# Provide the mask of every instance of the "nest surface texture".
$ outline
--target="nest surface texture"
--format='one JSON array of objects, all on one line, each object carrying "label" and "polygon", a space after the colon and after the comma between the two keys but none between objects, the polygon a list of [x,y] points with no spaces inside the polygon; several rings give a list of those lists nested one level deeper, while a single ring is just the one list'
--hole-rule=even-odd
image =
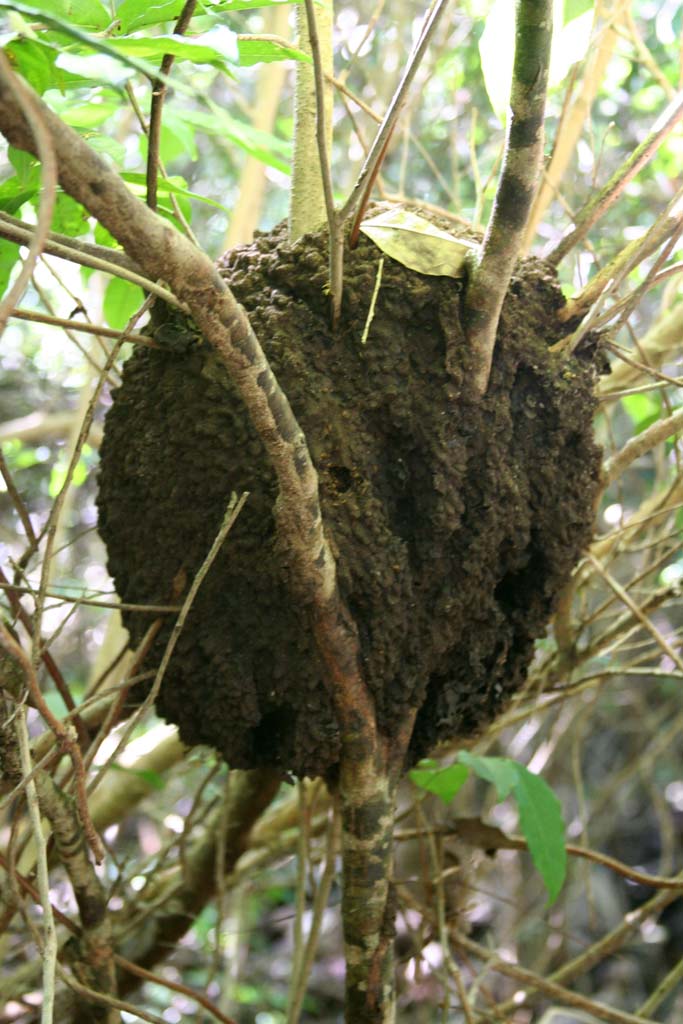
[{"label": "nest surface texture", "polygon": [[[520,262],[503,308],[489,392],[478,402],[467,388],[468,352],[461,324],[462,284],[449,278],[421,276],[386,257],[375,309],[363,343],[381,253],[367,238],[346,257],[342,320],[335,333],[330,330],[326,237],[312,235],[289,245],[282,227],[224,256],[219,268],[250,320],[306,437],[317,470],[326,532],[337,560],[340,591],[359,628],[363,673],[373,695],[382,732],[393,736],[410,708],[419,708],[408,758],[413,763],[440,740],[473,735],[495,716],[524,682],[536,639],[543,634],[560,590],[590,537],[601,457],[592,436],[594,370],[586,357],[564,361],[547,350],[559,337],[555,313],[564,301],[552,270],[538,260]],[[157,702],[159,714],[178,724],[184,742],[210,744],[235,768],[269,765],[301,776],[332,772],[339,756],[339,734],[303,603],[293,596],[274,528],[275,478],[239,396],[208,344],[166,324],[160,350],[138,348],[126,364],[106,420],[99,485],[100,531],[108,549],[109,567],[123,603],[169,603],[181,579],[191,580],[210,549],[232,493],[249,492],[248,500],[198,593],[170,661]],[[123,615],[133,644],[139,643],[152,619],[130,610]],[[169,616],[145,662],[146,669],[158,664],[173,625]]]}]

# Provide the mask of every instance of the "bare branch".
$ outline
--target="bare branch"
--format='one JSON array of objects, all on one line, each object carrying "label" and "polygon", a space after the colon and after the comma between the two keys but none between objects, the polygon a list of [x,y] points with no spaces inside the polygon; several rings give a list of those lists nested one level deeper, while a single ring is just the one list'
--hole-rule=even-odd
[{"label": "bare branch", "polygon": [[671,436],[679,434],[683,428],[683,408],[679,408],[676,412],[664,419],[657,421],[648,428],[630,439],[621,450],[607,460],[604,466],[604,474],[606,486],[613,483],[633,462],[648,452],[654,447]]}]

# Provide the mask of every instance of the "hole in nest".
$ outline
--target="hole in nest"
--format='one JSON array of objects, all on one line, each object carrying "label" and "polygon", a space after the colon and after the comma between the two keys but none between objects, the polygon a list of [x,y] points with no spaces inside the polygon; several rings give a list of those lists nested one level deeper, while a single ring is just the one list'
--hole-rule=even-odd
[{"label": "hole in nest", "polygon": [[351,489],[353,481],[353,476],[351,471],[345,466],[330,466],[328,472],[335,490],[339,493],[347,492]]}]

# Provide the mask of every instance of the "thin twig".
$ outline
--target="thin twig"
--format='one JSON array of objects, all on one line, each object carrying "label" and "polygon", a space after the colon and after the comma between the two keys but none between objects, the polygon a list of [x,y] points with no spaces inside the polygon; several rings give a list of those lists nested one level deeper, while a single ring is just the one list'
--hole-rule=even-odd
[{"label": "thin twig", "polygon": [[[61,593],[53,589],[46,591],[46,597],[57,600],[61,602],[108,609],[133,611],[150,614],[169,613],[180,612],[181,605],[140,604],[121,602],[117,600],[105,601],[80,595],[74,596]],[[0,590],[5,590],[17,594],[34,594],[34,590],[28,587],[15,585],[6,581],[0,569]]]},{"label": "thin twig", "polygon": [[621,450],[607,460],[603,467],[603,477],[606,488],[622,475],[631,464],[670,436],[678,435],[683,428],[683,406],[669,417],[659,420],[637,435],[633,437],[623,446]]},{"label": "thin twig", "polygon": [[306,884],[309,855],[309,834],[310,818],[306,788],[303,780],[298,780],[297,787],[299,818],[299,825],[297,841],[297,866],[293,934],[293,947],[291,973],[291,981],[288,993],[287,1024],[297,1024],[306,986],[306,977],[303,970],[304,960],[304,929],[303,924],[306,907]]},{"label": "thin twig", "polygon": [[[167,89],[168,77],[173,66],[175,59],[173,54],[168,53],[163,56],[160,69],[162,77],[152,82],[152,93],[148,134],[148,149],[146,175],[147,195],[146,200],[150,210],[157,210],[157,180],[163,104]],[[195,10],[197,0],[186,0],[174,28],[174,35],[184,35]]]},{"label": "thin twig", "polygon": [[[113,347],[101,374],[97,380],[77,437],[66,472],[64,482],[54,500],[44,532],[45,540],[45,549],[38,590],[35,601],[32,636],[32,673],[27,677],[34,701],[35,697],[31,683],[35,682],[35,689],[43,705],[47,708],[38,687],[34,672],[36,664],[42,658],[45,647],[42,641],[42,618],[46,597],[56,536],[61,512],[83,447],[89,435],[99,398],[108,374],[115,362],[122,344],[120,339]],[[91,821],[88,810],[85,786],[85,772],[79,746],[71,741],[69,745],[74,771],[78,805],[86,835],[98,863],[105,857],[101,841]],[[151,302],[152,298],[148,297],[140,308],[128,322],[127,329],[131,331],[139,317]],[[52,715],[51,726],[59,721]],[[41,713],[45,717],[44,711],[40,707]]]},{"label": "thin twig", "polygon": [[[51,255],[55,245],[63,257],[71,262],[79,262],[79,258],[91,258],[111,264],[113,268],[120,268],[140,273],[140,267],[120,249],[109,247],[62,234],[51,230],[42,251]],[[35,231],[35,225],[26,223],[4,211],[0,211],[0,237],[28,246]]]},{"label": "thin twig", "polygon": [[368,182],[374,179],[384,153],[387,142],[393,132],[395,124],[408,98],[408,92],[448,4],[448,0],[439,0],[433,9],[410,56],[405,70],[377,133],[358,177],[347,200],[341,209],[339,216],[342,224],[352,217],[363,200]]},{"label": "thin twig", "polygon": [[[470,939],[460,932],[453,934],[456,944],[472,955],[484,961],[495,971],[568,1005],[580,1009],[609,1024],[656,1024],[641,1016],[617,1010],[568,989],[525,968],[501,959],[488,949]],[[527,993],[517,993],[512,1006],[517,1007],[527,1005]],[[501,1008],[496,1006],[491,1015],[494,1019]]]},{"label": "thin twig", "polygon": [[553,251],[546,256],[546,260],[554,265],[558,264],[571,249],[579,243],[593,226],[614,203],[637,173],[648,163],[657,152],[661,143],[673,129],[683,115],[683,94],[678,94],[668,105],[655,123],[651,132],[624,163],[617,169],[601,192],[591,200],[577,216],[574,229],[560,241]]},{"label": "thin twig", "polygon": [[[90,245],[51,232],[42,247],[42,252],[84,266],[107,273],[136,284],[146,291],[154,294],[176,308],[184,308],[172,292],[155,282],[145,277],[135,270],[137,264],[123,253],[102,246]],[[0,212],[0,236],[21,245],[31,245],[36,231],[32,226],[23,226],[14,218],[9,219]]]},{"label": "thin twig", "polygon": [[581,292],[574,296],[559,310],[557,317],[562,322],[566,322],[584,314],[593,304],[604,300],[623,280],[630,272],[680,229],[683,219],[680,213],[680,206],[683,195],[682,187],[667,205],[667,208],[642,237],[634,240],[622,248],[612,261],[600,269]]},{"label": "thin twig", "polygon": [[[467,845],[487,850],[528,850],[528,842],[525,837],[507,834],[497,827],[489,825],[478,818],[457,817],[448,825],[431,829],[427,834],[439,834],[458,838]],[[631,867],[615,858],[586,846],[568,843],[566,849],[569,855],[605,867],[624,878],[643,886],[656,889],[683,890],[683,882],[680,875],[676,877],[653,875]],[[421,829],[403,829],[395,834],[396,841],[410,841],[425,833],[425,828]],[[666,673],[667,678],[671,678],[671,673]]]},{"label": "thin twig", "polygon": [[326,836],[326,846],[325,859],[322,876],[316,890],[313,902],[313,909],[310,927],[299,968],[299,982],[294,1002],[290,1011],[289,1020],[294,1024],[298,1022],[305,993],[319,939],[324,912],[327,906],[331,887],[335,877],[335,859],[339,838],[339,820],[337,812],[337,804],[333,800]]},{"label": "thin twig", "polygon": [[58,947],[56,930],[50,897],[50,889],[46,839],[43,834],[38,797],[34,780],[28,777],[32,771],[32,765],[25,707],[22,703],[16,708],[15,727],[18,741],[22,773],[27,778],[25,790],[36,855],[38,886],[41,906],[43,911],[43,947],[41,952],[43,963],[43,998],[41,1010],[41,1024],[53,1024],[53,1019]]},{"label": "thin twig", "polygon": [[[233,494],[218,532],[209,551],[194,577],[167,642],[151,688],[145,699],[126,725],[116,747],[108,758],[107,765],[101,766],[98,776],[91,788],[102,778],[108,764],[115,761],[125,746],[141,718],[156,700],[172,655],[200,587],[248,498],[248,492],[244,492],[239,498]],[[146,651],[151,640],[151,631],[155,624],[148,631],[141,647]],[[137,663],[142,659],[136,656]]]},{"label": "thin twig", "polygon": [[[569,356],[600,319],[607,298],[614,293],[628,274],[661,245],[682,229],[683,217],[663,214],[642,238],[634,241],[625,246],[611,262],[597,273],[582,291],[568,301],[557,313],[557,320],[565,322],[588,314],[573,333],[551,346],[550,351]],[[668,208],[679,205],[683,189],[681,189]]]},{"label": "thin twig", "polygon": [[[62,673],[55,661],[51,653],[43,643],[40,643],[41,659],[65,705],[68,711],[73,712],[75,716],[74,721],[80,740],[87,740],[87,731],[80,720],[75,702]],[[17,588],[10,584],[2,569],[0,569],[0,588],[7,591],[10,605],[14,614],[26,631],[32,643],[34,642],[34,627],[29,614],[17,597]],[[26,588],[29,593],[35,597],[35,590]]]},{"label": "thin twig", "polygon": [[[645,921],[652,917],[679,898],[683,890],[683,872],[680,877],[681,881],[681,890],[669,889],[659,891],[650,899],[622,918],[616,926],[576,956],[564,962],[562,966],[551,974],[545,981],[552,985],[556,984],[565,985],[584,974],[619,950]],[[518,994],[515,997],[497,1005],[492,1014],[493,1020],[504,1020],[517,1009],[520,1004]],[[648,1024],[646,1017],[624,1018],[615,1017],[616,1024]],[[540,986],[531,981],[530,987],[543,991]],[[525,993],[524,1003],[528,1005],[530,1000],[529,995]],[[588,1011],[598,1016],[595,1009]],[[560,993],[560,1000],[564,997]]]},{"label": "thin twig", "polygon": [[[153,348],[160,348],[159,343],[151,336],[133,333],[129,334],[122,334],[119,330],[96,324],[91,324],[64,318],[51,316],[33,311],[15,308],[10,313],[10,317],[26,321],[39,323],[101,336],[110,338],[114,338]],[[102,370],[97,367],[98,373]]]},{"label": "thin twig", "polygon": [[643,610],[636,604],[628,593],[606,569],[602,564],[589,550],[585,555],[608,585],[655,640],[664,653],[672,660],[679,670],[683,672],[683,659],[662,634]]},{"label": "thin twig", "polygon": [[1,446],[0,448],[0,475],[2,475],[6,488],[21,522],[27,539],[33,550],[37,547],[37,539],[30,518],[30,516],[20,493],[16,487],[12,476],[5,460]]},{"label": "thin twig", "polygon": [[670,993],[674,989],[683,981],[683,955],[678,961],[658,984],[654,990],[638,1009],[637,1013],[640,1016],[646,1017],[653,1013]]},{"label": "thin twig", "polygon": [[79,813],[86,837],[98,863],[104,859],[104,852],[101,841],[90,819],[85,786],[85,771],[82,758],[73,727],[65,726],[50,710],[41,692],[35,672],[34,663],[4,625],[0,621],[0,644],[20,665],[23,670],[28,691],[35,706],[53,732],[61,748],[69,754],[74,768],[76,787],[76,797]]}]

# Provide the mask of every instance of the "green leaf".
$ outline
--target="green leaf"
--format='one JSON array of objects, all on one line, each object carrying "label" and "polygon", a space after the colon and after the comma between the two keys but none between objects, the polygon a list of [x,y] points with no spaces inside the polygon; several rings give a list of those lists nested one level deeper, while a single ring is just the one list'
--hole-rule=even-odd
[{"label": "green leaf", "polygon": [[621,402],[633,423],[634,429],[636,434],[640,433],[659,419],[661,412],[660,400],[652,394],[643,393],[624,397]]},{"label": "green leaf", "polygon": [[594,11],[590,9],[571,19],[562,24],[561,13],[556,0],[555,7],[556,27],[553,33],[549,72],[549,87],[554,88],[561,84],[565,79],[571,67],[585,57],[591,38],[594,16]]},{"label": "green leaf", "polygon": [[[52,468],[48,488],[49,497],[55,499],[62,489],[66,480],[69,462],[67,451],[62,450]],[[92,450],[85,446],[74,469],[71,479],[71,487],[80,487],[88,475],[87,457],[92,454]]]},{"label": "green leaf", "polygon": [[449,803],[460,789],[468,777],[468,770],[464,765],[454,764],[445,767],[439,766],[433,761],[424,760],[414,769],[409,772],[409,776],[412,782],[420,788],[437,796],[446,803]]},{"label": "green leaf", "polygon": [[20,37],[11,41],[5,48],[5,52],[9,55],[19,71],[40,95],[48,89],[55,89],[63,93],[67,88],[90,87],[95,76],[84,76],[78,73],[74,74],[57,63],[60,57],[64,56],[59,48],[44,40],[35,40],[24,37]]},{"label": "green leaf", "polygon": [[159,0],[151,3],[146,0],[124,0],[116,9],[116,17],[120,24],[120,31],[124,34],[148,25],[154,25],[176,20],[184,5],[184,0]]},{"label": "green leaf", "polygon": [[188,95],[194,95],[196,91],[175,77],[172,82],[170,77],[159,72],[158,68],[139,58],[116,50],[111,41],[107,42],[97,37],[89,35],[81,29],[73,26],[69,21],[16,0],[0,0],[0,9],[8,9],[18,13],[33,21],[44,21],[51,28],[90,49],[113,57],[149,78],[157,78],[173,86],[176,91]]},{"label": "green leaf", "polygon": [[98,30],[105,29],[111,22],[111,16],[103,5],[97,0],[35,0],[32,6],[35,10],[43,14],[52,15],[67,22],[72,25],[91,30]]},{"label": "green leaf", "polygon": [[225,26],[221,26],[192,39],[177,35],[164,35],[144,38],[122,37],[112,39],[109,44],[116,52],[139,58],[155,58],[160,59],[166,54],[171,54],[179,60],[189,60],[196,64],[207,64],[221,67],[225,70],[226,61],[237,62],[238,56],[236,35]]},{"label": "green leaf", "polygon": [[481,778],[494,784],[501,800],[512,794],[518,806],[521,829],[527,841],[530,854],[547,890],[550,903],[554,902],[562,887],[566,873],[565,828],[559,801],[545,781],[517,762],[507,758],[491,757],[479,757],[462,750],[458,755],[458,762],[468,766]]},{"label": "green leaf", "polygon": [[39,182],[40,178],[39,162],[34,155],[23,150],[10,146],[7,153],[8,158],[16,173],[17,178],[22,186]]},{"label": "green leaf", "polygon": [[549,786],[541,777],[530,772],[522,765],[516,764],[517,778],[513,793],[520,813],[520,826],[528,844],[530,854],[548,892],[548,904],[554,902],[562,888],[566,875],[565,829],[560,802]]},{"label": "green leaf", "polygon": [[[159,154],[165,165],[180,157],[194,161],[198,160],[198,151],[195,139],[195,133],[191,126],[169,116],[171,112],[170,107],[165,113],[161,128]],[[141,154],[146,164],[148,149],[148,138],[144,133],[139,136]]]},{"label": "green leaf", "polygon": [[126,153],[125,145],[117,140],[105,135],[88,132],[86,138],[89,146],[98,153],[102,153],[111,157],[114,163],[120,166],[123,164]]},{"label": "green leaf", "polygon": [[[479,44],[482,71],[487,92],[493,109],[501,122],[505,121],[509,100],[514,57],[515,25],[515,5],[508,0],[493,0]],[[584,57],[590,41],[593,17],[591,11],[583,12],[570,21],[564,22],[564,0],[554,0],[553,21],[553,35],[549,71],[549,87],[557,86],[563,81],[572,65]]]},{"label": "green leaf", "polygon": [[506,799],[513,789],[517,781],[517,762],[510,759],[497,757],[482,757],[474,755],[466,751],[461,751],[458,755],[458,762],[470,768],[477,776],[494,785],[500,800]]},{"label": "green leaf", "polygon": [[135,769],[124,766],[116,762],[111,762],[109,767],[115,770],[141,779],[150,789],[157,790],[163,790],[166,784],[165,779],[157,771],[142,769]]},{"label": "green leaf", "polygon": [[285,173],[290,173],[291,143],[272,134],[255,128],[249,122],[244,122],[232,117],[207,98],[212,113],[208,114],[202,111],[187,108],[182,110],[182,119],[211,135],[218,136],[225,144],[233,143],[266,164]]},{"label": "green leaf", "polygon": [[73,237],[87,233],[90,227],[87,212],[84,207],[70,196],[62,193],[57,195],[52,223],[52,230]]},{"label": "green leaf", "polygon": [[303,0],[214,0],[206,0],[206,7],[211,8],[212,12],[229,13],[233,11],[244,10],[255,10],[268,7],[277,7],[297,4],[303,2]]},{"label": "green leaf", "polygon": [[110,232],[98,222],[95,226],[94,233],[94,239],[97,244],[115,249],[122,250],[122,248],[116,239],[112,236]]},{"label": "green leaf", "polygon": [[110,327],[121,330],[125,327],[132,316],[142,303],[145,297],[140,287],[120,278],[112,278],[106,289],[103,304],[103,310],[105,318]]},{"label": "green leaf", "polygon": [[241,66],[250,66],[260,63],[266,63],[287,60],[293,60],[312,64],[312,58],[307,54],[293,46],[288,46],[276,40],[238,38],[239,62]]},{"label": "green leaf", "polygon": [[92,128],[109,121],[120,108],[120,103],[106,102],[101,102],[75,106],[65,109],[61,116],[65,123],[76,128]]},{"label": "green leaf", "polygon": [[11,214],[16,212],[26,202],[36,195],[40,187],[41,176],[39,164],[31,155],[9,146],[8,157],[12,165],[16,164],[19,169],[18,173],[7,178],[0,186],[0,209]]},{"label": "green leaf", "polygon": [[[159,178],[157,186],[159,196],[174,194],[181,198],[198,200],[227,213],[231,213],[226,207],[214,200],[188,190],[183,179],[178,176],[174,176],[167,178]],[[124,180],[134,186],[132,190],[135,194],[142,195],[146,193],[146,176],[138,172],[125,172],[121,176]]]},{"label": "green leaf", "polygon": [[11,41],[5,48],[5,52],[20,73],[40,96],[54,84],[54,63],[55,55],[49,47],[38,41],[25,38],[19,38]]},{"label": "green leaf", "polygon": [[[16,189],[16,178],[11,178],[0,187],[0,209],[10,214],[15,214],[24,204],[35,196],[38,190],[38,186],[31,189]],[[11,187],[12,183],[15,184],[14,188]]]},{"label": "green leaf", "polygon": [[362,222],[360,228],[382,251],[403,265],[422,274],[436,276],[463,277],[466,272],[466,261],[468,256],[476,251],[478,246],[469,240],[459,239],[437,227],[428,220],[408,210],[397,208]]},{"label": "green leaf", "polygon": [[8,286],[13,268],[19,258],[19,246],[15,243],[0,238],[0,297],[4,294]]}]

